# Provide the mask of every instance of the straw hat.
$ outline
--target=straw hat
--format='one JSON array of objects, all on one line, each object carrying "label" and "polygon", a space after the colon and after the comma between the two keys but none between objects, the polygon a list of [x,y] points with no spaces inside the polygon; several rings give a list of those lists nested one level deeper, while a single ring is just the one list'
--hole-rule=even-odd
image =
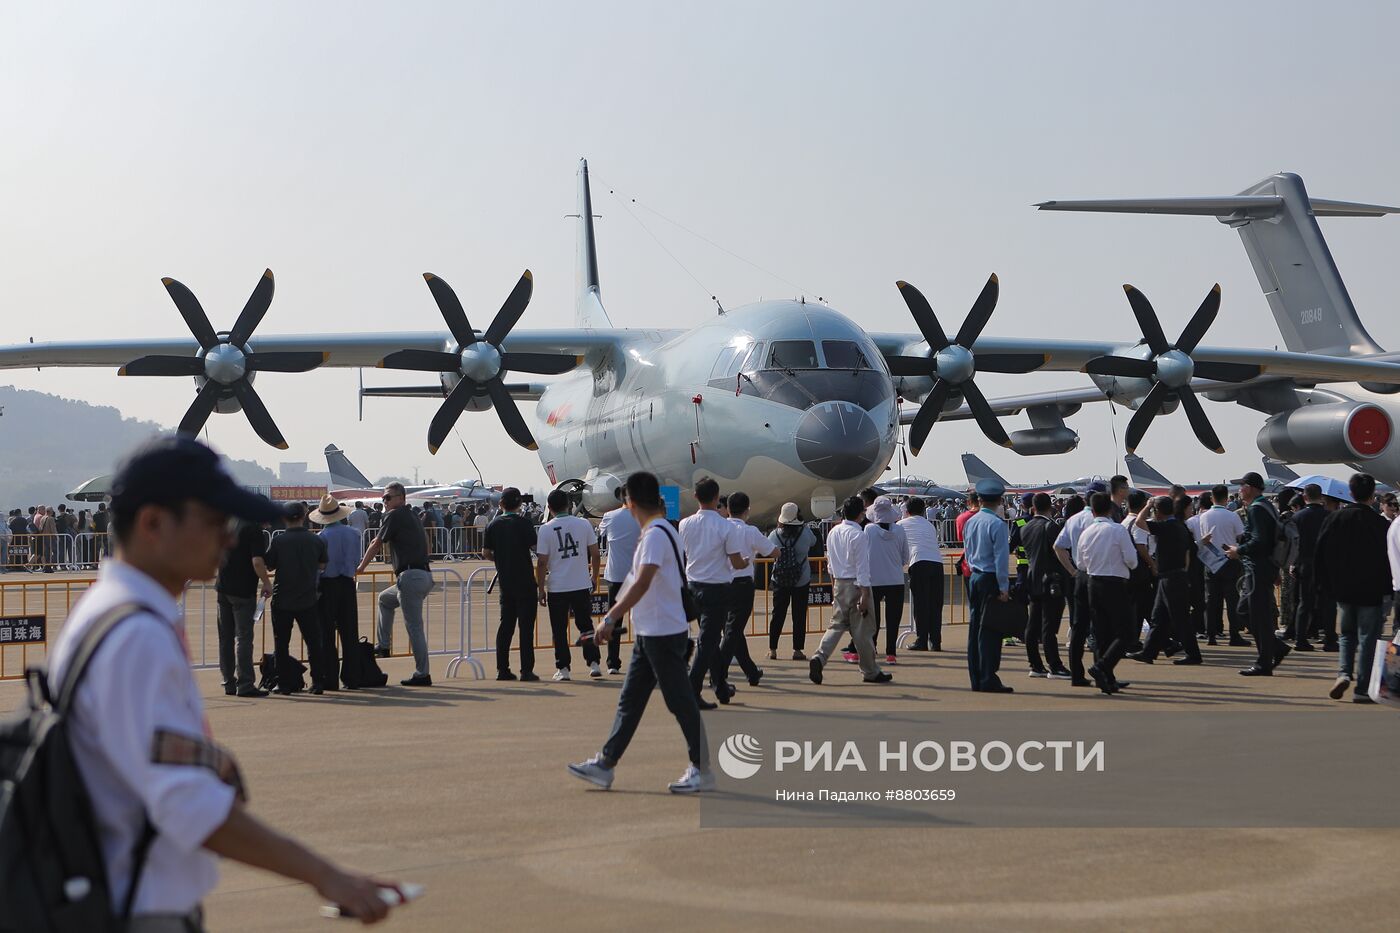
[{"label": "straw hat", "polygon": [[331,494],[326,494],[322,498],[318,507],[309,511],[308,516],[312,522],[323,525],[329,525],[334,524],[348,517],[354,511],[351,507],[337,501]]},{"label": "straw hat", "polygon": [[781,508],[778,520],[778,524],[783,525],[793,525],[802,524],[799,514],[799,506],[794,502],[786,502]]}]

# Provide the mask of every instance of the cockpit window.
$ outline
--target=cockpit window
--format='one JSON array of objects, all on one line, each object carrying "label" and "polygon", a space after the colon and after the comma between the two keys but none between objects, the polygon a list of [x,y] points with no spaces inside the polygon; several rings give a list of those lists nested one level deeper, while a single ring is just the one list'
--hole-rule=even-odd
[{"label": "cockpit window", "polygon": [[852,341],[838,340],[824,340],[821,345],[828,369],[846,369],[869,370],[874,368],[856,343]]},{"label": "cockpit window", "polygon": [[810,341],[789,340],[787,341],[774,341],[764,369],[791,370],[818,369],[819,365],[814,344]]},{"label": "cockpit window", "polygon": [[716,362],[712,370],[711,378],[717,378],[732,374],[730,370],[731,363],[734,363],[736,355],[741,348],[733,346],[727,346],[722,349]]},{"label": "cockpit window", "polygon": [[738,372],[752,372],[760,368],[760,361],[763,360],[763,352],[765,344],[761,342],[756,342],[749,349],[747,355],[742,357],[742,363],[733,371]]}]

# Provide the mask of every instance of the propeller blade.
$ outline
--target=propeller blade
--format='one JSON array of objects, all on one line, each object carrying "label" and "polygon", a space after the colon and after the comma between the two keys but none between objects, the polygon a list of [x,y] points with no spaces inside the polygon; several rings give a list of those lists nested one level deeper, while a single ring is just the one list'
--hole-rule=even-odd
[{"label": "propeller blade", "polygon": [[506,298],[483,337],[487,343],[499,347],[506,336],[520,319],[529,304],[533,288],[533,279],[532,274],[527,268],[510,294]]},{"label": "propeller blade", "polygon": [[1194,363],[1194,375],[1204,379],[1226,382],[1243,382],[1255,378],[1262,372],[1262,368],[1256,365],[1224,362],[1214,362],[1204,361]]},{"label": "propeller blade", "polygon": [[998,445],[1009,448],[1013,446],[1011,441],[983,394],[973,381],[969,380],[960,386],[964,398],[985,436]]},{"label": "propeller blade", "polygon": [[463,411],[478,389],[478,384],[463,378],[446,397],[431,421],[428,434],[428,446],[430,453],[435,454]]},{"label": "propeller blade", "polygon": [[173,278],[165,277],[162,282],[200,346],[206,351],[219,342],[216,334],[198,300],[188,288]]},{"label": "propeller blade", "polygon": [[908,438],[908,444],[913,455],[917,456],[933,426],[940,418],[943,412],[943,407],[953,389],[953,385],[945,379],[935,379],[932,389],[922,403],[910,428]]},{"label": "propeller blade", "polygon": [[[1103,356],[1089,360],[1083,371],[1090,374],[1125,377],[1148,378],[1156,374],[1156,363],[1151,360],[1141,360],[1129,357]],[[980,369],[980,356],[978,360]]]},{"label": "propeller blade", "polygon": [[245,378],[235,382],[232,387],[250,424],[261,439],[277,449],[287,449],[288,445],[272,419],[267,409],[251,384]]},{"label": "propeller blade", "polygon": [[179,433],[195,436],[200,432],[219,399],[224,386],[211,380],[206,382],[183,417],[177,429]]},{"label": "propeller blade", "polygon": [[1146,341],[1153,354],[1158,355],[1170,349],[1159,321],[1150,303],[1142,293],[1130,284],[1125,284],[1123,288]]},{"label": "propeller blade", "polygon": [[1221,300],[1221,287],[1216,283],[1196,311],[1181,334],[1176,344],[1176,348],[1188,354],[1195,349],[1217,316]]},{"label": "propeller blade", "polygon": [[267,268],[253,291],[230,332],[229,341],[236,346],[242,347],[247,341],[268,310],[274,291],[274,280],[272,271]]},{"label": "propeller blade", "polygon": [[1171,391],[1164,383],[1159,382],[1154,385],[1130,420],[1125,435],[1126,452],[1133,453]]},{"label": "propeller blade", "polygon": [[247,370],[252,371],[261,371],[295,373],[309,371],[318,367],[329,358],[329,353],[314,351],[281,351],[283,352],[251,353],[246,356]]},{"label": "propeller blade", "polygon": [[118,370],[118,375],[125,376],[195,376],[202,375],[204,371],[204,361],[197,357],[152,355],[139,358],[125,365]]},{"label": "propeller blade", "polygon": [[997,303],[999,292],[999,280],[997,275],[992,273],[960,328],[955,342],[960,346],[967,348],[971,347],[989,320]]},{"label": "propeller blade", "polygon": [[518,444],[528,450],[538,450],[537,445],[528,426],[508,391],[499,379],[493,379],[485,386],[500,419],[510,437]]},{"label": "propeller blade", "polygon": [[887,366],[892,376],[901,377],[926,377],[933,374],[933,360],[929,357],[921,357],[896,355],[886,357]]},{"label": "propeller blade", "polygon": [[1224,454],[1224,449],[1199,400],[1189,386],[1183,386],[1175,390],[1194,432],[1204,446],[1218,454]]},{"label": "propeller blade", "polygon": [[921,333],[933,352],[946,348],[950,344],[946,334],[927,300],[917,288],[910,283],[900,280],[896,284]]},{"label": "propeller blade", "polygon": [[502,368],[514,372],[524,372],[547,375],[559,375],[570,371],[582,362],[582,357],[574,355],[565,355],[541,353],[502,353]]},{"label": "propeller blade", "polygon": [[464,348],[476,342],[477,338],[467,319],[465,312],[453,289],[442,279],[431,273],[422,273],[424,278],[448,327],[459,347]]},{"label": "propeller blade", "polygon": [[1022,374],[1032,372],[1044,365],[1049,358],[1046,354],[1032,353],[978,353],[975,359],[976,369],[980,372],[989,372]]},{"label": "propeller blade", "polygon": [[377,364],[379,368],[431,372],[458,372],[462,359],[456,354],[434,351],[407,349],[390,353]]}]

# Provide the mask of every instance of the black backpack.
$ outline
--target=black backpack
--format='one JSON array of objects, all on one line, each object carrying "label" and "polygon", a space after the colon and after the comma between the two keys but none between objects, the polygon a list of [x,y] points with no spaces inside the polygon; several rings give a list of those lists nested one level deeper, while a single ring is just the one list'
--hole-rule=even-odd
[{"label": "black backpack", "polygon": [[801,528],[793,535],[785,531],[779,533],[779,552],[772,568],[772,581],[775,586],[787,588],[795,587],[801,578],[803,560],[798,554],[797,545],[803,534]]},{"label": "black backpack", "polygon": [[76,648],[61,686],[51,684],[43,667],[27,669],[28,706],[0,725],[0,905],[0,931],[100,933],[125,930],[146,857],[156,832],[148,820],[132,856],[132,880],[120,915],[113,916],[111,895],[92,803],[72,754],[68,733],[68,719],[77,686],[103,638],[120,622],[143,609],[140,605],[115,606],[93,624]]},{"label": "black backpack", "polygon": [[343,664],[349,667],[349,680],[355,687],[384,687],[388,681],[388,675],[381,670],[377,663],[373,646],[365,637],[348,646]]},{"label": "black backpack", "polygon": [[286,677],[280,679],[275,654],[264,653],[258,665],[260,677],[259,688],[266,691],[272,691],[281,686],[284,678],[286,692],[300,692],[306,689],[305,675],[307,670],[306,665],[298,659],[289,657],[288,667],[285,672]]}]

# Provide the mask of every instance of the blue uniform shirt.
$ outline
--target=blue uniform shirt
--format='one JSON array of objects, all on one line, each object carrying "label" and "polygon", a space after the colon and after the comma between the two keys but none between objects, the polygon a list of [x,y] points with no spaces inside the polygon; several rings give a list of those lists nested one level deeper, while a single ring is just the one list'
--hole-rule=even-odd
[{"label": "blue uniform shirt", "polygon": [[999,591],[1007,592],[1009,588],[1009,532],[1005,521],[996,513],[984,508],[966,522],[963,533],[965,557],[969,565],[975,572],[996,573]]},{"label": "blue uniform shirt", "polygon": [[361,535],[352,527],[342,524],[329,525],[321,531],[320,536],[327,546],[328,556],[327,563],[321,575],[323,579],[341,577],[354,578],[362,553],[361,546]]}]

